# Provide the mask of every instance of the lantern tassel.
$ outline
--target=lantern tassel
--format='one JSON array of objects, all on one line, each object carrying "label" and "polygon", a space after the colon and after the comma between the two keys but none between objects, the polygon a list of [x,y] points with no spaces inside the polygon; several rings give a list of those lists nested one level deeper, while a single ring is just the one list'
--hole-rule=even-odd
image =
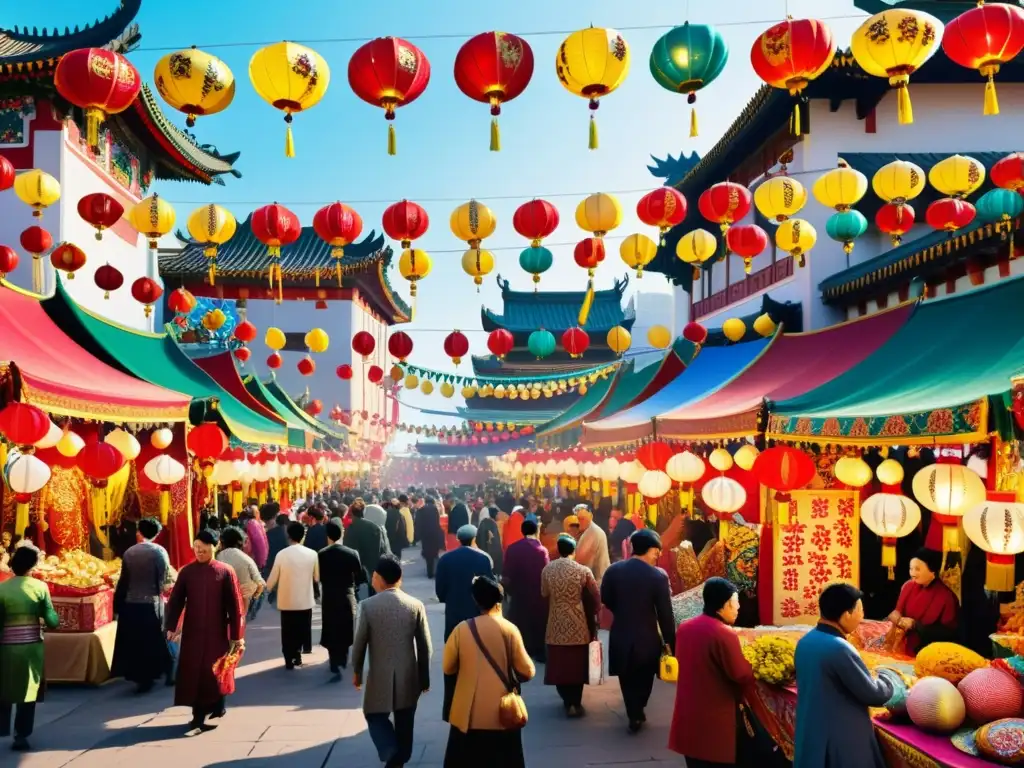
[{"label": "lantern tassel", "polygon": [[793,136],[799,137],[802,133],[801,114],[799,100],[794,105],[794,107],[791,119],[791,132]]},{"label": "lantern tassel", "polygon": [[99,128],[104,116],[103,110],[95,108],[88,108],[86,111],[86,138],[88,146],[93,149],[98,149],[99,143]]},{"label": "lantern tassel", "polygon": [[342,267],[340,259],[336,263],[336,276],[339,288],[343,286],[343,276]]},{"label": "lantern tassel", "polygon": [[24,535],[30,523],[29,510],[29,501],[18,501],[16,505],[15,535],[19,537]]},{"label": "lantern tassel", "polygon": [[286,128],[285,157],[290,158],[295,158],[295,152],[293,132],[290,124],[288,124]]},{"label": "lantern tassel", "polygon": [[696,108],[692,106],[691,110],[690,121],[690,127],[689,136],[693,138],[698,136],[698,121],[697,117]]},{"label": "lantern tassel", "polygon": [[33,255],[32,267],[32,278],[33,292],[37,294],[41,294],[43,290],[44,274],[43,265],[41,256]]},{"label": "lantern tassel", "polygon": [[1012,592],[1015,587],[1014,556],[987,554],[986,561],[986,572],[985,589],[994,592]]},{"label": "lantern tassel", "polygon": [[984,109],[983,114],[987,116],[1000,114],[996,88],[994,77],[994,73],[989,73],[985,86],[984,101]]},{"label": "lantern tassel", "polygon": [[493,117],[491,122],[490,131],[490,151],[497,152],[501,150],[500,127],[499,129],[498,117]]},{"label": "lantern tassel", "polygon": [[896,86],[897,92],[897,104],[898,122],[902,125],[913,124],[913,112],[909,89],[907,82],[902,82]]},{"label": "lantern tassel", "polygon": [[585,326],[589,315],[594,298],[594,291],[593,280],[591,279],[588,283],[588,287],[578,315],[578,325],[581,327]]},{"label": "lantern tassel", "polygon": [[393,124],[389,122],[388,128],[387,149],[388,155],[393,156],[397,154],[397,141],[396,132]]},{"label": "lantern tassel", "polygon": [[590,115],[589,138],[589,142],[588,146],[590,150],[595,150],[599,147],[598,136],[598,131],[594,115]]},{"label": "lantern tassel", "polygon": [[166,526],[168,521],[170,505],[170,492],[166,488],[160,491],[159,506],[159,511],[161,523],[162,525]]},{"label": "lantern tassel", "polygon": [[208,276],[210,285],[213,286],[215,285],[215,281],[216,269],[215,265],[211,263],[208,269]]}]

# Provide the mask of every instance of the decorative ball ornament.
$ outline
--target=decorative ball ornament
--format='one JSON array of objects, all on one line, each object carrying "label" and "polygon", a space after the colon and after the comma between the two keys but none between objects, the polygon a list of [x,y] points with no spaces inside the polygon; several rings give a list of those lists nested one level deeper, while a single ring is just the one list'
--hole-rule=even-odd
[{"label": "decorative ball ornament", "polygon": [[637,279],[643,278],[643,269],[657,256],[657,244],[645,235],[641,234],[633,234],[626,237],[620,244],[620,257],[627,266],[636,270]]},{"label": "decorative ball ornament", "polygon": [[[698,91],[711,84],[723,72],[728,60],[728,46],[719,31],[713,25],[691,24],[687,22],[670,30],[657,40],[651,52],[649,63],[651,73],[656,82],[664,88],[674,93],[687,94],[687,102],[694,106]],[[695,107],[691,107],[690,137],[698,137],[698,122]]]},{"label": "decorative ball ornament", "polygon": [[17,175],[14,184],[14,191],[19,200],[33,209],[33,217],[42,218],[44,210],[55,203],[60,199],[61,190],[59,182],[51,175],[39,169],[33,169]]},{"label": "decorative ball ornament", "polygon": [[237,324],[232,334],[235,339],[244,344],[250,343],[256,339],[258,332],[257,326],[246,320]]},{"label": "decorative ball ornament", "polygon": [[323,329],[315,328],[307,332],[304,337],[304,343],[308,350],[315,354],[320,354],[327,351],[329,344],[329,336]]},{"label": "decorative ball ornament", "polygon": [[82,249],[71,243],[66,242],[60,244],[51,252],[50,261],[54,269],[65,271],[68,280],[74,280],[74,273],[83,267],[87,260],[86,255]]},{"label": "decorative ball ornament", "polygon": [[453,385],[449,382],[444,382],[439,386],[439,391],[442,396],[447,399],[452,397],[455,391]]},{"label": "decorative ball ornament", "polygon": [[314,50],[298,43],[283,41],[262,48],[255,53],[249,62],[249,76],[256,93],[271,106],[283,112],[286,127],[285,157],[295,157],[294,139],[291,126],[294,114],[310,109],[321,101],[330,83],[330,69],[325,60]]},{"label": "decorative ball ornament", "polygon": [[96,229],[96,240],[102,240],[102,230],[112,227],[120,221],[124,213],[124,208],[116,199],[104,193],[95,193],[85,195],[78,201],[77,208],[80,217]]},{"label": "decorative ball ornament", "polygon": [[891,242],[894,248],[901,244],[903,236],[912,229],[915,223],[915,212],[913,207],[908,204],[885,203],[875,214],[875,225],[881,231],[890,235]]},{"label": "decorative ball ornament", "polygon": [[742,485],[735,480],[724,475],[710,479],[703,487],[701,494],[702,499],[708,507],[716,512],[728,515],[739,511],[746,503],[747,497],[746,492]]},{"label": "decorative ball ornament", "polygon": [[163,289],[156,281],[149,277],[140,277],[134,281],[131,287],[131,294],[136,301],[144,305],[144,313],[147,318],[151,316],[153,310],[153,306],[160,298],[163,294]]},{"label": "decorative ball ornament", "polygon": [[898,120],[900,124],[913,124],[913,113],[909,90],[910,76],[933,56],[938,49],[943,33],[943,24],[939,19],[921,11],[894,8],[871,16],[854,32],[851,42],[851,52],[857,63],[867,74],[888,79],[890,86],[896,89]]},{"label": "decorative ball ornament", "polygon": [[419,379],[416,375],[412,374],[407,374],[403,380],[403,385],[405,389],[412,390],[416,389],[419,385]]},{"label": "decorative ball ornament", "polygon": [[570,34],[562,43],[556,53],[555,68],[558,79],[565,89],[577,96],[588,99],[590,112],[589,149],[598,149],[598,133],[595,118],[600,99],[616,90],[626,78],[630,65],[630,52],[627,43],[615,29],[590,27]]},{"label": "decorative ball ornament", "polygon": [[943,525],[943,551],[959,551],[958,532],[960,520],[968,511],[984,503],[986,495],[985,484],[975,472],[961,465],[935,464],[926,467],[917,472],[912,481],[913,493],[918,502],[933,512],[933,521]]},{"label": "decorative ball ornament", "polygon": [[725,234],[725,240],[728,251],[742,258],[745,274],[751,274],[753,260],[767,248],[769,241],[767,233],[759,226],[755,224],[731,226]]},{"label": "decorative ball ornament", "polygon": [[752,327],[754,331],[763,337],[770,337],[775,333],[777,326],[768,313],[763,313],[754,320]]},{"label": "decorative ball ornament", "polygon": [[313,359],[308,356],[306,356],[297,363],[296,367],[300,375],[305,376],[312,376],[315,372],[316,367]]},{"label": "decorative ball ornament", "polygon": [[709,455],[708,463],[715,469],[721,472],[725,472],[732,468],[734,461],[733,456],[725,448],[717,448]]},{"label": "decorative ball ornament", "polygon": [[267,347],[275,351],[281,351],[287,343],[287,339],[283,331],[275,327],[269,327],[266,332],[264,342]]},{"label": "decorative ball ornament", "polygon": [[575,220],[580,229],[592,233],[594,237],[599,239],[619,226],[622,220],[622,210],[618,199],[613,195],[605,193],[594,193],[587,197],[578,204],[575,213]]},{"label": "decorative ball ornament", "polygon": [[1016,717],[1024,707],[1024,694],[1017,680],[1010,674],[1000,669],[990,667],[972,670],[956,687],[964,700],[967,720],[977,723],[989,723],[1003,718]]},{"label": "decorative ball ornament", "polygon": [[703,217],[711,222],[719,224],[722,233],[726,234],[731,226],[745,217],[750,212],[752,200],[751,192],[744,186],[733,182],[720,182],[711,186],[701,194],[698,200],[698,208]]},{"label": "decorative ball ornament", "polygon": [[112,50],[97,48],[84,48],[71,51],[61,56],[54,71],[53,82],[59,94],[65,99],[86,112],[86,141],[93,150],[99,149],[99,127],[108,115],[118,114],[128,109],[138,96],[142,86],[142,81],[138,71],[124,56]]},{"label": "decorative ball ornament", "polygon": [[193,128],[197,117],[215,114],[224,111],[233,101],[236,85],[234,75],[228,66],[218,57],[193,47],[169,54],[158,61],[154,71],[154,81],[157,91],[166,103],[174,109],[186,115],[186,125]]},{"label": "decorative ball ornament", "polygon": [[[104,299],[108,301],[111,292],[118,290],[124,284],[124,276],[119,270],[109,264],[104,264],[97,268],[93,276],[95,285],[104,292]],[[0,268],[0,273],[4,272],[1,266]]]},{"label": "decorative ball ornament", "polygon": [[175,208],[155,194],[139,202],[131,208],[127,215],[128,222],[143,236],[147,238],[149,250],[156,250],[158,246],[158,240],[173,231],[176,219]]},{"label": "decorative ball ornament", "polygon": [[498,121],[502,104],[514,99],[523,93],[532,78],[534,67],[534,57],[530,45],[523,38],[504,32],[494,31],[479,34],[464,43],[456,55],[454,70],[456,84],[465,95],[477,101],[490,104],[492,118],[490,137],[490,151],[501,151]]},{"label": "decorative ball ornament", "polygon": [[283,364],[283,358],[279,353],[275,352],[268,356],[266,363],[268,368],[272,370],[276,370],[281,368]]},{"label": "decorative ball ornament", "polygon": [[420,385],[420,390],[423,394],[428,395],[432,394],[434,386],[432,382],[428,380],[424,379]]},{"label": "decorative ball ornament", "polygon": [[215,332],[224,326],[227,320],[227,316],[221,309],[217,308],[209,311],[202,316],[202,326],[211,332]]},{"label": "decorative ball ornament", "polygon": [[695,483],[703,477],[706,471],[706,465],[700,457],[688,451],[684,451],[671,456],[665,465],[665,471],[672,481],[685,485]]},{"label": "decorative ball ornament", "polygon": [[336,374],[339,379],[346,381],[351,380],[353,377],[354,373],[351,365],[347,364],[341,364],[336,369]]},{"label": "decorative ball ornament", "polygon": [[667,327],[660,325],[653,325],[648,329],[647,336],[648,344],[655,349],[666,349],[672,342],[672,336],[671,332]]},{"label": "decorative ball ornament", "polygon": [[736,318],[730,318],[725,321],[722,326],[722,332],[728,340],[735,343],[740,341],[746,335],[746,326],[742,319]]},{"label": "decorative ball ornament", "polygon": [[682,193],[670,186],[664,186],[644,195],[637,203],[637,217],[646,225],[658,228],[660,235],[660,244],[665,246],[665,234],[673,227],[683,222],[687,214],[687,202]]},{"label": "decorative ball ornament", "polygon": [[872,480],[874,475],[869,465],[860,457],[843,456],[837,462],[833,470],[837,480],[850,488],[861,488],[869,484]]},{"label": "decorative ball ornament", "polygon": [[1002,65],[1011,61],[1024,50],[1024,10],[1020,6],[1007,3],[985,3],[981,0],[976,7],[965,11],[946,25],[942,40],[943,52],[953,61],[963,67],[976,70],[986,81],[984,93],[983,115],[999,115],[999,107],[994,78]]},{"label": "decorative ball ornament", "polygon": [[370,382],[376,384],[381,382],[384,377],[383,369],[379,366],[375,365],[371,365],[367,370],[367,377]]},{"label": "decorative ball ornament", "polygon": [[187,315],[191,313],[196,305],[196,300],[193,294],[183,288],[178,288],[171,292],[168,298],[168,305],[170,310],[175,313],[181,315]]},{"label": "decorative ball ornament", "polygon": [[911,689],[907,699],[907,711],[913,723],[923,730],[940,733],[949,733],[957,729],[964,721],[966,714],[965,702],[955,686],[950,682],[940,677],[926,677],[918,680]]},{"label": "decorative ball ornament", "polygon": [[340,202],[335,202],[322,207],[314,214],[313,227],[318,237],[331,247],[331,255],[335,262],[335,273],[338,286],[342,287],[344,247],[356,241],[362,232],[363,224],[361,217],[354,209]]},{"label": "decorative ball ornament", "polygon": [[817,234],[815,228],[806,220],[794,218],[784,220],[776,230],[775,237],[776,244],[780,249],[791,255],[799,267],[805,267],[806,257],[816,244],[817,240]]},{"label": "decorative ball ornament", "polygon": [[460,364],[463,357],[468,354],[470,345],[466,336],[460,330],[455,330],[446,336],[443,345],[445,354],[448,355],[456,366]]},{"label": "decorative ball ornament", "polygon": [[754,445],[747,443],[739,448],[733,456],[736,466],[745,471],[751,471],[756,460],[760,452]]},{"label": "decorative ball ornament", "polygon": [[985,588],[990,591],[1003,592],[1013,591],[1015,583],[1014,570],[1015,555],[1024,552],[1024,504],[986,501],[970,509],[964,514],[962,522],[965,533],[972,542],[986,552],[986,577]]},{"label": "decorative ball ornament", "polygon": [[936,189],[944,195],[960,199],[964,199],[977,190],[985,181],[985,168],[978,160],[969,156],[954,154],[938,162],[929,170],[928,181]]},{"label": "decorative ball ornament", "polygon": [[894,459],[886,459],[876,468],[875,474],[880,484],[891,486],[899,485],[903,482],[904,476],[904,471],[902,465]]},{"label": "decorative ball ornament", "polygon": [[167,427],[154,430],[150,436],[150,443],[153,448],[161,451],[167,449],[173,441],[173,431]]},{"label": "decorative ball ornament", "polygon": [[754,191],[754,202],[759,212],[768,220],[780,223],[797,214],[805,206],[807,199],[807,192],[804,186],[797,180],[788,176],[775,176],[761,183]]},{"label": "decorative ball ornament", "polygon": [[621,357],[631,346],[631,335],[626,329],[621,326],[615,326],[606,334],[606,344],[616,355]]}]

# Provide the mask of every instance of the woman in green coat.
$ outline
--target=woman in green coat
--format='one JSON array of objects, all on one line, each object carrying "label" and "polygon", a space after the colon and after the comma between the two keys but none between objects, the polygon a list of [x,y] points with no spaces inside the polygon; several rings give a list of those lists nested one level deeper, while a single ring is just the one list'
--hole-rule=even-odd
[{"label": "woman in green coat", "polygon": [[16,707],[13,749],[21,752],[30,748],[27,739],[32,733],[36,702],[42,700],[45,686],[43,674],[44,650],[41,621],[50,629],[55,629],[59,623],[47,586],[42,582],[27,575],[38,563],[39,553],[34,547],[24,546],[17,548],[9,565],[16,576],[0,585],[0,686],[0,737],[10,736],[12,707]]}]

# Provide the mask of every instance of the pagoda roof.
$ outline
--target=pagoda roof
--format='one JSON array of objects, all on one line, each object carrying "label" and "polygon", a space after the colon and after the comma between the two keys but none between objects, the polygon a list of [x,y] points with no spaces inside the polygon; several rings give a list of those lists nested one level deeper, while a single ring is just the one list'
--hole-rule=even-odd
[{"label": "pagoda roof", "polygon": [[84,48],[111,48],[119,52],[125,52],[141,38],[137,26],[133,22],[141,7],[142,0],[120,0],[118,8],[103,19],[87,25],[81,29],[77,26],[72,30],[66,26],[62,34],[56,27],[52,30],[33,28],[30,33],[27,27],[0,28],[0,72],[6,75],[52,68],[61,56],[73,50]]},{"label": "pagoda roof", "polygon": [[[349,298],[353,289],[358,289],[379,314],[392,323],[409,322],[412,308],[393,290],[387,271],[393,257],[392,247],[385,245],[384,237],[372,230],[362,241],[345,246],[342,260],[343,282],[339,289],[335,277],[336,259],[331,255],[332,249],[310,226],[302,228],[302,233],[294,244],[282,248],[280,263],[284,298],[309,298],[314,299]],[[168,250],[158,253],[160,275],[183,285],[196,295],[220,298],[274,298],[265,278],[270,261],[265,244],[258,240],[252,230],[250,217],[240,223],[233,238],[218,248],[216,285],[210,286],[208,280],[209,261],[204,254],[204,246],[178,231],[177,237],[186,244],[178,251]]]},{"label": "pagoda roof", "polygon": [[[586,295],[586,291],[561,291],[549,292],[515,291],[510,289],[509,282],[498,275],[497,282],[502,291],[503,311],[500,315],[484,307],[480,310],[483,329],[488,332],[501,328],[517,333],[529,333],[542,328],[556,334],[578,325],[577,321],[580,309]],[[627,276],[616,281],[613,289],[595,291],[591,308],[584,329],[594,333],[606,332],[616,326],[622,326],[629,330],[636,319],[632,305],[622,309],[622,298],[629,281]],[[602,337],[593,340],[603,342]]]}]

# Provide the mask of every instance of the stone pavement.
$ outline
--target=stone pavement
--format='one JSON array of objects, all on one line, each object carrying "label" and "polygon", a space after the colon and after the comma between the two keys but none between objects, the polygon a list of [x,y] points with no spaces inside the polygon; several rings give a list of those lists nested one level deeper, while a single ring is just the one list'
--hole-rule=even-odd
[{"label": "stone pavement", "polygon": [[[52,687],[38,710],[32,753],[21,755],[7,751],[8,743],[0,744],[0,765],[27,768],[115,768],[126,765],[135,768],[201,768],[380,768],[361,710],[361,694],[353,688],[349,674],[341,684],[329,684],[325,650],[317,646],[303,668],[288,673],[279,654],[278,612],[265,605],[256,621],[247,628],[247,651],[237,676],[237,693],[228,700],[228,712],[216,729],[193,737],[184,737],[189,710],[172,706],[172,691],[163,687],[143,696],[134,696],[132,687],[120,680],[95,688]],[[523,735],[529,768],[586,768],[604,766],[623,768],[683,766],[683,759],[665,749],[674,689],[657,681],[648,714],[648,726],[640,735],[629,736],[616,679],[586,690],[584,700],[589,715],[581,720],[567,721],[554,688],[543,686],[543,667],[538,665],[538,675],[524,690],[531,719]],[[441,767],[449,727],[441,719],[443,607],[433,599],[433,583],[424,577],[425,568],[417,553],[408,552],[405,589],[426,603],[434,647],[431,691],[419,701],[413,766]],[[314,638],[318,636],[319,615],[314,615]]]}]

